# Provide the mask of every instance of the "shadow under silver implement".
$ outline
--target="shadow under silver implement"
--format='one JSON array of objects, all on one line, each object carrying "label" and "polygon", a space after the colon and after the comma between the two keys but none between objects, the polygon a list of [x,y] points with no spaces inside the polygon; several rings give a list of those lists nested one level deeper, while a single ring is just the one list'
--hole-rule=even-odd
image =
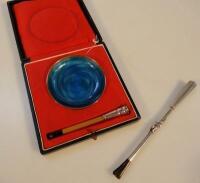
[{"label": "shadow under silver implement", "polygon": [[188,94],[196,87],[196,83],[193,81],[189,81],[179,92],[177,96],[173,101],[172,103],[167,110],[167,112],[163,115],[161,119],[152,126],[149,131],[144,138],[138,145],[134,150],[130,156],[116,169],[113,172],[114,175],[119,179],[121,178],[125,171],[131,163],[136,155],[141,149],[142,146],[146,143],[150,136],[156,132],[163,124],[166,120],[167,118],[175,108],[187,95]]}]

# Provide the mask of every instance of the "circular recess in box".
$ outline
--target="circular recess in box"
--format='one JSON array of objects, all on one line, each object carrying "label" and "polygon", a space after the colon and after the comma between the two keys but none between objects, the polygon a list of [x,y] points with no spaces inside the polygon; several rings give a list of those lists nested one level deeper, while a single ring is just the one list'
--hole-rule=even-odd
[{"label": "circular recess in box", "polygon": [[76,56],[72,57],[65,58],[59,61],[51,68],[47,78],[47,83],[48,89],[52,97],[59,103],[67,107],[80,108],[88,106],[92,104],[98,100],[102,94],[104,90],[105,86],[105,77],[103,72],[97,63],[89,58],[87,57]]},{"label": "circular recess in box", "polygon": [[54,43],[66,41],[74,36],[78,28],[77,20],[75,14],[71,11],[67,10],[63,8],[48,8],[40,11],[34,14],[31,19],[30,24],[30,30],[33,36],[38,39],[45,42]]}]

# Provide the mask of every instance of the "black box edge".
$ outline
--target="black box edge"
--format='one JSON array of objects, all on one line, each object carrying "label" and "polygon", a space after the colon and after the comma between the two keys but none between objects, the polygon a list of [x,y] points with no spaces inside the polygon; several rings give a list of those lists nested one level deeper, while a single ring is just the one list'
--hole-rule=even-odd
[{"label": "black box edge", "polygon": [[[30,90],[29,88],[25,70],[24,65],[29,59],[24,57],[24,52],[22,44],[20,40],[20,38],[19,33],[17,29],[15,17],[12,8],[13,4],[15,4],[22,1],[27,1],[25,0],[17,0],[13,1],[8,1],[7,4],[14,33],[17,46],[21,61],[22,61],[22,69],[24,77],[27,92],[28,96],[34,124],[35,129],[40,152],[43,155],[57,150],[68,146],[91,138],[91,135],[86,136],[68,143],[63,144],[58,146],[51,149],[44,150],[43,148],[41,139],[39,129],[32,99]],[[138,121],[141,117],[141,116],[125,84],[113,59],[106,45],[103,41],[101,36],[89,12],[86,6],[83,1],[84,0],[78,0],[79,3],[94,32],[96,33],[100,42],[99,44],[103,44],[115,69],[126,92],[136,112],[137,116],[134,120],[131,120],[115,126],[102,130],[95,134],[99,135],[112,130],[129,124],[130,123]]]}]

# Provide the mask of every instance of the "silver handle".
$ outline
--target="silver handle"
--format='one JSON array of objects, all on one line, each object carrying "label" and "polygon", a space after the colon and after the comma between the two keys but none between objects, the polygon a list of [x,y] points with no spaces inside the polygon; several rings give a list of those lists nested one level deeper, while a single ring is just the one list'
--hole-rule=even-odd
[{"label": "silver handle", "polygon": [[177,105],[178,104],[196,87],[196,83],[193,81],[189,81],[183,88],[177,96],[172,104],[172,106],[174,109]]},{"label": "silver handle", "polygon": [[128,107],[129,106],[123,106],[115,110],[103,115],[104,120],[108,120],[119,116],[126,115],[130,113],[130,111]]},{"label": "silver handle", "polygon": [[180,91],[177,96],[172,103],[172,104],[167,111],[158,122],[157,122],[151,127],[149,131],[143,139],[134,150],[131,154],[118,168],[113,171],[113,173],[117,178],[121,178],[125,171],[133,160],[137,154],[141,149],[144,144],[146,143],[150,136],[156,132],[162,125],[169,115],[182,100],[196,87],[196,83],[193,81],[189,81]]}]

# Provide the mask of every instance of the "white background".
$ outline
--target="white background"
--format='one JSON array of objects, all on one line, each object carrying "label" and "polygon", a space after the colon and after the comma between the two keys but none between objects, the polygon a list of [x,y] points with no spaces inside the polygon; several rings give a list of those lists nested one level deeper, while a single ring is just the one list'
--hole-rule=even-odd
[{"label": "white background", "polygon": [[[158,118],[159,114],[168,103],[168,99],[183,85],[183,81],[194,80],[200,85],[200,0],[156,0],[152,1],[144,0],[84,0],[113,56],[116,63],[142,115],[142,119],[138,123],[114,130],[99,137],[97,141],[90,140],[68,147],[45,156],[40,155],[38,148],[33,124],[18,54],[5,1],[1,0],[0,5],[0,130],[0,183],[57,183],[61,182],[72,183],[114,183],[119,181],[112,174],[112,170],[130,153],[132,148],[137,144],[153,121]],[[152,137],[137,157],[132,165],[120,182],[125,183],[190,183],[200,183],[200,121],[199,117],[200,111],[200,87],[198,86],[178,107],[160,131]]]}]

